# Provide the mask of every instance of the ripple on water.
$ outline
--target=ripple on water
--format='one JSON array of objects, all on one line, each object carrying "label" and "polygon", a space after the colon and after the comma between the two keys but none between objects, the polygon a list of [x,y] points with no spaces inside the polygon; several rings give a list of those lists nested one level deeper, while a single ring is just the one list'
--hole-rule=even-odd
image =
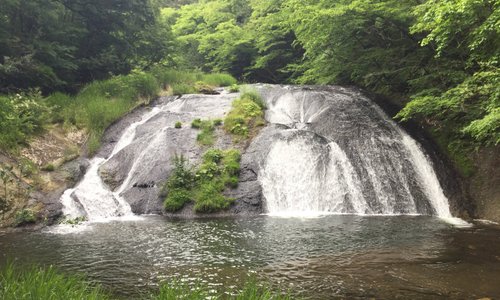
[{"label": "ripple on water", "polygon": [[64,271],[81,272],[127,298],[143,289],[155,289],[159,282],[175,278],[193,285],[200,282],[207,284],[213,290],[236,289],[250,277],[255,276],[264,280],[299,292],[304,296],[322,299],[336,295],[340,297],[413,298],[465,298],[500,297],[500,289],[495,280],[500,274],[500,231],[492,227],[477,226],[470,228],[458,228],[435,218],[415,216],[371,217],[335,215],[309,219],[279,218],[264,216],[251,219],[223,219],[180,221],[168,221],[160,217],[145,217],[141,220],[87,224],[74,229],[59,225],[46,231],[31,233],[11,233],[0,235],[1,264],[9,257],[19,258],[25,261],[56,265]]}]

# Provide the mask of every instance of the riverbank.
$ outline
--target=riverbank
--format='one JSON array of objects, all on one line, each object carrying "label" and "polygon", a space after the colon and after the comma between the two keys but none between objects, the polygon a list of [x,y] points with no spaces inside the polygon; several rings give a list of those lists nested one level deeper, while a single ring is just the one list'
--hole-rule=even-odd
[{"label": "riverbank", "polygon": [[[31,299],[44,300],[60,299],[69,300],[104,300],[121,299],[100,286],[78,275],[67,275],[58,271],[55,267],[23,266],[18,264],[9,263],[0,273],[0,298],[4,299],[27,300]],[[156,292],[147,293],[136,295],[135,299],[150,300],[171,300],[182,299],[191,300],[220,299],[243,300],[266,300],[270,299],[281,300],[293,299],[290,295],[276,291],[270,287],[253,281],[248,282],[238,291],[234,291],[221,295],[214,295],[210,293],[210,289],[202,284],[192,287],[179,281],[172,280],[168,283],[161,283]]]}]

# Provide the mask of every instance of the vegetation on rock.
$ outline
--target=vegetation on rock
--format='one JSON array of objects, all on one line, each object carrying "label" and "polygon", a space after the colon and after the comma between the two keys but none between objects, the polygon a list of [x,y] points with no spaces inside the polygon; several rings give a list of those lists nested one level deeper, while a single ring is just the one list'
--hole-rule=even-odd
[{"label": "vegetation on rock", "polygon": [[238,138],[248,138],[250,134],[253,134],[257,128],[265,125],[264,114],[265,105],[259,94],[255,92],[244,92],[240,98],[233,101],[232,108],[224,120],[224,128],[225,130]]},{"label": "vegetation on rock", "polygon": [[198,168],[194,169],[183,156],[175,157],[173,161],[174,168],[170,177],[163,188],[162,194],[167,195],[164,204],[166,210],[172,212],[178,211],[187,203],[193,201],[195,212],[216,212],[227,208],[234,200],[226,197],[222,194],[226,188],[236,188],[238,184],[238,179],[240,168],[239,162],[241,157],[240,152],[235,149],[224,150],[214,149],[210,149],[204,154],[202,162]]}]

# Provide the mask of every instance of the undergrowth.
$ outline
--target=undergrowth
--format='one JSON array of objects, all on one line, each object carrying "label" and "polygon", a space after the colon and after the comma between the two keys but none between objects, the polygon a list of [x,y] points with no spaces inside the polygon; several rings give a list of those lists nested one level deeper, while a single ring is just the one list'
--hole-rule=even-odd
[{"label": "undergrowth", "polygon": [[240,170],[240,160],[241,156],[239,150],[233,149],[228,150],[210,149],[204,154],[202,162],[198,168],[194,169],[183,156],[175,157],[173,162],[174,168],[171,176],[164,186],[162,194],[167,195],[164,204],[166,210],[172,212],[178,211],[187,203],[193,201],[195,212],[216,212],[228,208],[234,200],[223,195],[223,191],[227,188],[236,188],[238,184],[238,178]]}]

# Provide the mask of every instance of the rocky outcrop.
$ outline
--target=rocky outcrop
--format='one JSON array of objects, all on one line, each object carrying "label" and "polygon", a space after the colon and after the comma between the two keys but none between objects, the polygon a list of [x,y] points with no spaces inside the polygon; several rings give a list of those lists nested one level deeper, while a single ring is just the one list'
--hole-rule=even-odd
[{"label": "rocky outcrop", "polygon": [[[138,109],[108,128],[104,138],[103,146],[97,155],[105,160],[98,170],[100,177],[110,190],[129,203],[135,214],[165,214],[172,217],[190,218],[211,216],[244,215],[255,215],[267,211],[261,176],[275,141],[285,141],[285,148],[299,141],[307,141],[301,149],[314,152],[309,159],[321,160],[317,172],[321,178],[319,184],[334,188],[331,192],[336,199],[329,207],[343,213],[414,213],[435,214],[438,208],[430,204],[426,197],[432,192],[423,184],[422,171],[417,161],[428,163],[424,157],[415,157],[418,147],[414,148],[397,126],[384,115],[359,90],[336,87],[303,87],[255,85],[272,108],[265,115],[270,123],[247,145],[233,143],[232,139],[220,127],[216,131],[216,144],[210,147],[220,149],[239,148],[242,152],[241,169],[238,187],[225,192],[226,196],[236,199],[234,203],[227,211],[208,215],[194,213],[191,204],[174,214],[166,214],[163,208],[164,195],[160,195],[160,190],[172,172],[172,160],[177,155],[183,155],[194,166],[200,162],[203,154],[208,148],[200,145],[196,140],[200,130],[191,128],[190,124],[195,119],[209,119],[224,118],[238,94],[204,95],[192,95],[161,98],[151,106]],[[453,215],[468,218],[473,210],[460,181],[456,179],[440,153],[423,137],[413,134],[421,142],[434,162],[434,169],[449,200]],[[120,144],[130,125],[139,121],[152,110],[156,112],[135,128],[133,138],[124,145]],[[317,195],[314,199],[323,197],[322,192],[314,191]],[[180,129],[173,125],[178,122],[183,123]],[[305,186],[299,193],[308,193]],[[71,178],[79,178],[77,171]],[[356,195],[351,195],[353,189],[358,191]],[[317,180],[311,172],[311,180]],[[297,163],[290,158],[289,164]],[[356,207],[358,201],[365,201]],[[351,168],[346,175],[346,168]]]},{"label": "rocky outcrop", "polygon": [[472,202],[475,208],[474,213],[474,217],[478,219],[484,219],[500,223],[500,146],[485,148],[475,153],[471,154],[472,159],[475,163],[476,169],[473,175],[465,181],[470,195],[472,195]]}]

